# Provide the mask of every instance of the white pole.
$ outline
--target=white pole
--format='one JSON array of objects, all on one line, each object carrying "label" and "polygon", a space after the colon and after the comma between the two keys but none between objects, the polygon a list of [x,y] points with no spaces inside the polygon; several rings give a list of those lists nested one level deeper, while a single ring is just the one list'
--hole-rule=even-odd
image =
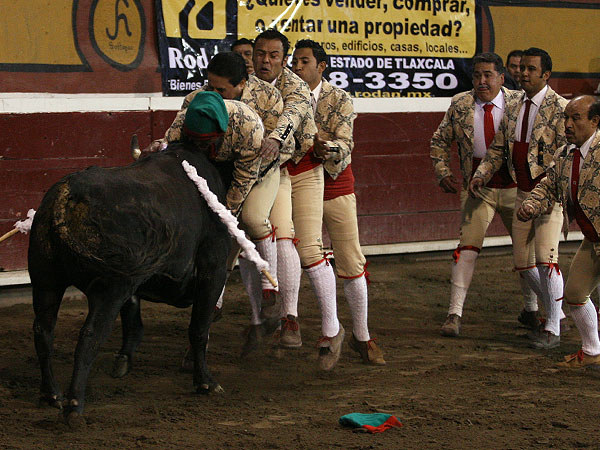
[{"label": "white pole", "polygon": [[238,226],[239,222],[224,205],[220,203],[217,197],[209,188],[206,180],[198,175],[196,168],[184,160],[182,165],[187,175],[194,183],[213,212],[215,212],[226,226],[231,236],[235,238],[242,250],[242,256],[254,263],[259,271],[263,273],[273,286],[277,288],[277,284],[269,272],[269,264],[261,258],[253,243],[246,238],[245,234]]}]

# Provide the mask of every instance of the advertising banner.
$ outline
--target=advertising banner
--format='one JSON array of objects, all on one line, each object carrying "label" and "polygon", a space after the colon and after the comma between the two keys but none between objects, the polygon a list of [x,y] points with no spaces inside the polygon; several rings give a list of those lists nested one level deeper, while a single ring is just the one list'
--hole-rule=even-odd
[{"label": "advertising banner", "polygon": [[354,97],[447,97],[471,87],[468,61],[475,54],[476,38],[475,0],[194,0],[157,0],[157,13],[163,84],[163,94],[170,96],[183,95],[201,86],[205,80],[204,70],[210,59],[217,52],[230,50],[231,43],[240,38],[254,39],[263,29],[276,28],[287,36],[291,43],[290,54],[297,40],[308,38],[320,42],[330,57],[329,67],[324,76],[333,84],[346,90]]}]

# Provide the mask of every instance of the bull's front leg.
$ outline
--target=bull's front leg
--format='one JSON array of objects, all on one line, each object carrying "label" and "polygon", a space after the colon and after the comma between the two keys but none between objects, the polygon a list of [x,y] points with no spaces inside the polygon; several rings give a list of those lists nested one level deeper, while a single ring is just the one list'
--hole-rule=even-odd
[{"label": "bull's front leg", "polygon": [[225,271],[214,271],[212,276],[199,285],[199,291],[196,292],[194,304],[192,308],[192,317],[188,331],[190,342],[191,351],[194,358],[194,386],[198,394],[207,394],[210,392],[223,392],[223,388],[216,382],[212,378],[206,362],[206,354],[208,346],[208,337],[213,313],[222,290],[225,283]]},{"label": "bull's front leg", "polygon": [[63,408],[63,414],[68,425],[74,429],[86,424],[82,416],[84,408],[86,387],[89,374],[92,364],[98,353],[100,348],[109,335],[121,307],[129,295],[115,297],[98,293],[88,293],[89,312],[85,322],[80,332],[75,354],[74,367],[69,390]]},{"label": "bull's front leg", "polygon": [[220,233],[198,250],[197,269],[197,284],[193,292],[194,300],[192,311],[192,316],[189,328],[189,335],[191,351],[194,358],[194,366],[193,379],[196,392],[206,394],[210,392],[223,392],[222,387],[212,379],[206,363],[206,356],[208,343],[209,331],[215,306],[224,287],[226,279],[227,258],[230,248],[230,239],[225,230],[221,229]]},{"label": "bull's front leg", "polygon": [[222,387],[216,382],[212,378],[206,362],[206,355],[208,344],[209,330],[212,319],[212,315],[219,294],[208,296],[212,299],[214,296],[214,301],[203,302],[196,300],[193,306],[191,322],[188,331],[191,350],[194,360],[193,381],[197,393],[207,394],[210,392],[223,392]]}]

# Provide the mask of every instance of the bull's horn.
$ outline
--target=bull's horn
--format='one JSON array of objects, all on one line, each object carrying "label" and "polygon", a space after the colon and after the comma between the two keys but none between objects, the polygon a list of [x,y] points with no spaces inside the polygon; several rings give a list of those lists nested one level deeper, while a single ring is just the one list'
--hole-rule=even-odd
[{"label": "bull's horn", "polygon": [[138,138],[136,134],[133,134],[131,138],[130,145],[131,154],[134,160],[136,160],[140,157],[141,153],[141,151],[139,145]]}]

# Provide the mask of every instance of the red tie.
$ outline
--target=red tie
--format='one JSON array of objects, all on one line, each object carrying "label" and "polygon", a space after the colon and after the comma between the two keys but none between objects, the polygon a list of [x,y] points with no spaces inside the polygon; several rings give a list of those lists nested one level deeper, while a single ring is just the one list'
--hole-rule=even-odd
[{"label": "red tie", "polygon": [[484,132],[486,148],[488,148],[493,140],[495,134],[495,130],[492,112],[494,105],[490,103],[483,105],[484,113]]},{"label": "red tie", "polygon": [[579,176],[580,166],[581,153],[579,148],[575,148],[574,153],[572,170],[571,183],[571,196],[574,203],[577,203],[577,197]]},{"label": "red tie", "polygon": [[527,133],[528,129],[528,121],[531,102],[531,100],[527,99],[525,103],[525,109],[521,125],[521,137],[520,141],[522,142],[526,142]]}]

